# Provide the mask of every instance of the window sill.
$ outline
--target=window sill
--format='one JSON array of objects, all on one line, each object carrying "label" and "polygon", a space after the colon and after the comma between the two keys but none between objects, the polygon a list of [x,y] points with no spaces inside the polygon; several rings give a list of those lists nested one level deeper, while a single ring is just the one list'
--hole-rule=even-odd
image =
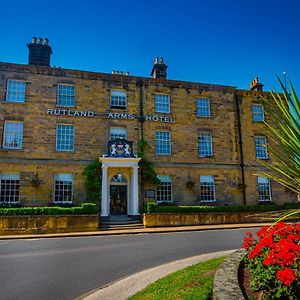
[{"label": "window sill", "polygon": [[211,119],[214,118],[210,115],[208,116],[204,116],[196,115],[197,118],[202,118]]}]

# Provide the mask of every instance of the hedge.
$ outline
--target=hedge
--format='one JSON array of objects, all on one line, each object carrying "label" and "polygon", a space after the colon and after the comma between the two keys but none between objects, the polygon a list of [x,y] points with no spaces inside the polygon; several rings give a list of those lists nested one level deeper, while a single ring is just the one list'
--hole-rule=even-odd
[{"label": "hedge", "polygon": [[200,213],[223,212],[264,212],[282,210],[300,208],[299,204],[295,203],[287,203],[283,205],[269,204],[265,205],[245,206],[187,206],[165,205],[161,205],[154,202],[148,202],[146,206],[146,213]]},{"label": "hedge", "polygon": [[21,215],[86,215],[97,214],[98,210],[95,204],[93,203],[84,203],[79,207],[58,207],[54,206],[50,207],[31,207],[9,208],[0,208],[0,216]]}]

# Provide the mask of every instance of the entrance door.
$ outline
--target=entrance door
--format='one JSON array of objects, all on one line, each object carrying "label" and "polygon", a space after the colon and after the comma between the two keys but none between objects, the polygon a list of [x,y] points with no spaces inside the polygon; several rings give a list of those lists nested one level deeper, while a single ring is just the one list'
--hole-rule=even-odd
[{"label": "entrance door", "polygon": [[127,215],[127,186],[125,185],[110,185],[110,214],[113,215]]}]

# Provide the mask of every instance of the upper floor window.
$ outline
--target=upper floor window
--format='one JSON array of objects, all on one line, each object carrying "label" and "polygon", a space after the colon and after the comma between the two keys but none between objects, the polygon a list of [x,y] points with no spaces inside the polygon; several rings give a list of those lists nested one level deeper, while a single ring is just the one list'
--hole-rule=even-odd
[{"label": "upper floor window", "polygon": [[214,176],[200,176],[200,200],[206,202],[212,201],[216,201],[215,196],[215,187]]},{"label": "upper floor window", "polygon": [[205,117],[210,116],[210,100],[207,98],[197,98],[196,102],[197,116],[201,117]]},{"label": "upper floor window", "polygon": [[55,174],[54,183],[54,197],[53,201],[56,203],[72,203],[73,199],[73,175],[69,173],[62,173],[58,174]]},{"label": "upper floor window", "polygon": [[111,108],[113,108],[126,109],[127,105],[127,93],[124,91],[112,90],[111,93]]},{"label": "upper floor window", "polygon": [[57,124],[56,135],[56,150],[59,151],[74,151],[74,125]]},{"label": "upper floor window", "polygon": [[73,85],[60,84],[59,83],[58,88],[57,105],[62,106],[75,106],[75,86]]},{"label": "upper floor window", "polygon": [[20,179],[20,174],[16,173],[4,173],[0,174],[0,203],[14,203],[19,202]]},{"label": "upper floor window", "polygon": [[170,97],[168,95],[160,94],[156,94],[155,97],[155,111],[161,113],[170,113]]},{"label": "upper floor window", "polygon": [[157,202],[170,202],[173,200],[172,197],[172,180],[171,176],[165,175],[159,175],[157,176],[160,181],[159,187],[157,189]]},{"label": "upper floor window", "polygon": [[255,136],[255,146],[256,158],[263,159],[268,159],[268,154],[267,150],[264,145],[268,144],[267,143],[267,140],[265,136]]},{"label": "upper floor window", "polygon": [[22,149],[23,141],[23,122],[11,121],[5,121],[4,126],[3,146],[4,149]]},{"label": "upper floor window", "polygon": [[170,132],[168,131],[156,131],[156,154],[159,155],[170,155],[171,153],[171,147]]},{"label": "upper floor window", "polygon": [[199,157],[206,157],[211,156],[213,155],[212,138],[212,134],[208,132],[202,132],[199,134],[198,145],[198,149]]},{"label": "upper floor window", "polygon": [[254,122],[263,122],[264,120],[264,109],[262,105],[260,104],[253,104],[252,107],[252,118]]},{"label": "upper floor window", "polygon": [[110,140],[122,139],[126,139],[127,135],[126,128],[122,127],[111,127],[110,130]]},{"label": "upper floor window", "polygon": [[13,80],[9,80],[8,79],[7,84],[6,101],[11,102],[17,102],[21,103],[25,102],[26,83],[25,81]]},{"label": "upper floor window", "polygon": [[259,197],[259,201],[265,202],[266,201],[271,201],[271,192],[270,179],[266,177],[257,176],[258,189]]}]

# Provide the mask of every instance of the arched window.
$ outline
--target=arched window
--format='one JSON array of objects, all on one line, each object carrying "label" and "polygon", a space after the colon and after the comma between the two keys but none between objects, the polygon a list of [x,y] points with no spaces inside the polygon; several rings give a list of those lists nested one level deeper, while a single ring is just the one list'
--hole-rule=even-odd
[{"label": "arched window", "polygon": [[114,175],[111,180],[111,183],[126,183],[127,181],[125,177],[122,173],[117,173],[119,174]]}]

